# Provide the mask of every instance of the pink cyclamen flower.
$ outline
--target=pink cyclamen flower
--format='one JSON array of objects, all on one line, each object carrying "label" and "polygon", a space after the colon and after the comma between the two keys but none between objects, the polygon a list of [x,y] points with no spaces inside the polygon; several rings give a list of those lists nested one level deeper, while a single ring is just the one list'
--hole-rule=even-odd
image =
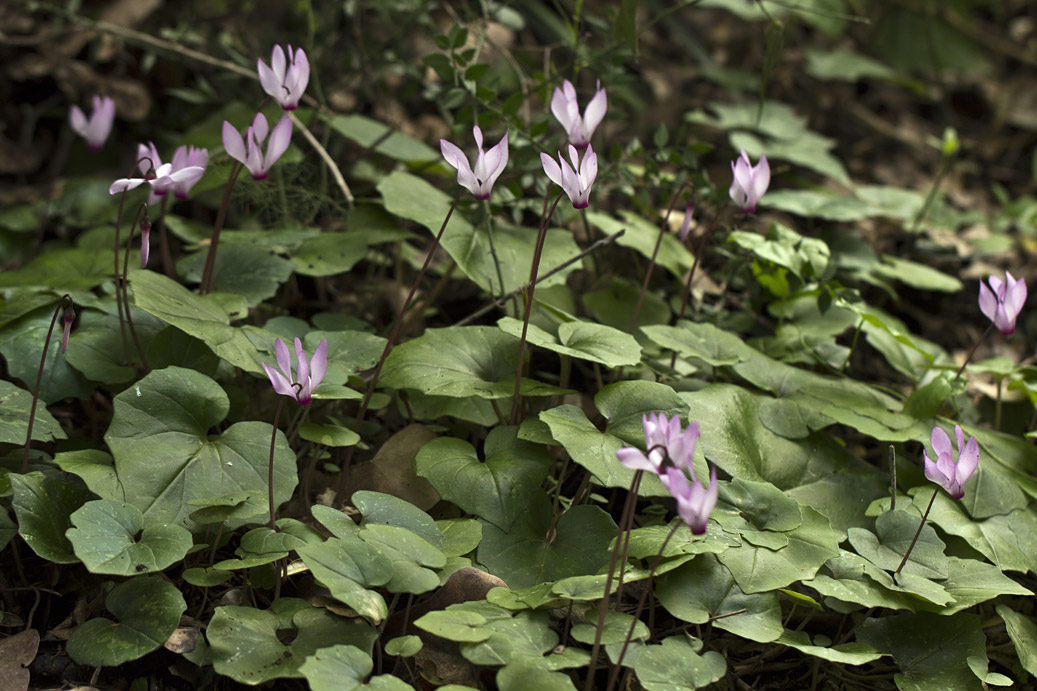
[{"label": "pink cyclamen flower", "polygon": [[571,144],[581,150],[589,144],[594,131],[603,119],[607,109],[607,98],[605,90],[601,88],[598,81],[596,93],[587,106],[582,117],[580,115],[576,91],[570,80],[565,80],[562,87],[555,87],[551,104],[551,111],[559,122],[565,129]]},{"label": "pink cyclamen flower", "polygon": [[262,365],[275,391],[280,394],[290,396],[301,405],[309,405],[313,392],[324,378],[327,368],[327,340],[323,338],[308,364],[299,338],[294,339],[297,364],[297,381],[293,379],[289,351],[287,346],[282,339],[278,338],[275,345],[275,353],[280,372],[275,371],[263,361]]},{"label": "pink cyclamen flower", "polygon": [[309,80],[310,68],[307,57],[303,49],[294,50],[288,45],[288,59],[280,45],[274,45],[270,67],[261,59],[257,59],[257,68],[260,82],[265,92],[277,101],[286,112],[297,109],[299,101],[305,90]]},{"label": "pink cyclamen flower", "polygon": [[115,112],[115,104],[112,98],[94,95],[92,99],[92,110],[91,115],[88,119],[78,105],[73,105],[70,110],[69,117],[70,125],[74,131],[85,139],[89,148],[94,151],[101,150],[112,129]]},{"label": "pink cyclamen flower", "polygon": [[160,190],[164,193],[182,183],[193,183],[204,174],[205,168],[198,166],[190,166],[174,171],[171,163],[166,163],[153,170],[144,178],[124,178],[114,181],[110,187],[109,193],[114,194],[131,190],[145,183],[149,183],[153,190]]},{"label": "pink cyclamen flower", "polygon": [[[172,159],[173,170],[175,171],[190,167],[199,167],[206,170],[208,161],[208,151],[204,148],[183,145],[177,148]],[[177,181],[172,188],[176,199],[186,199],[190,190],[200,178],[195,178],[188,180]]]},{"label": "pink cyclamen flower", "polygon": [[679,239],[681,243],[685,242],[690,231],[693,214],[696,206],[694,200],[689,200],[687,203],[684,219],[679,232]]},{"label": "pink cyclamen flower", "polygon": [[571,144],[568,148],[572,167],[563,159],[560,151],[557,163],[545,153],[541,153],[541,159],[545,172],[552,181],[563,189],[570,199],[574,208],[579,209],[587,208],[589,204],[589,195],[597,173],[597,157],[590,145],[587,146],[582,165],[578,161],[578,155],[575,147]]},{"label": "pink cyclamen flower", "polygon": [[767,190],[770,180],[770,173],[769,164],[765,155],[761,155],[759,162],[756,166],[752,166],[749,157],[743,149],[739,158],[731,163],[733,178],[729,193],[730,197],[744,213],[754,213],[759,200]]},{"label": "pink cyclamen flower", "polygon": [[60,348],[60,351],[63,355],[66,351],[71,329],[75,319],[75,313],[73,305],[71,303],[65,310],[63,314],[63,335]]},{"label": "pink cyclamen flower", "polygon": [[662,413],[643,414],[643,425],[647,454],[635,448],[624,448],[617,450],[616,454],[619,461],[630,469],[647,471],[658,475],[665,482],[666,469],[670,467],[691,468],[694,453],[699,435],[699,425],[693,421],[682,431],[679,415],[675,415],[669,419]]},{"label": "pink cyclamen flower", "polygon": [[1025,302],[1027,295],[1025,279],[1016,280],[1010,273],[1006,272],[1006,278],[1005,282],[992,275],[988,277],[989,287],[981,280],[979,295],[979,304],[984,315],[990,319],[1003,335],[1009,335],[1014,333],[1016,320]]},{"label": "pink cyclamen flower", "polygon": [[[292,132],[292,120],[285,115],[270,132],[267,120],[262,113],[257,113],[243,140],[238,131],[228,122],[224,121],[222,134],[224,147],[228,154],[246,166],[255,180],[262,180],[266,178],[272,166],[286,151],[290,143]],[[262,145],[269,135],[265,157],[262,152]]]},{"label": "pink cyclamen flower", "polygon": [[[207,149],[183,145],[177,148],[170,163],[170,172],[174,173],[190,167],[199,167],[204,172],[207,167],[208,159],[208,153]],[[153,182],[148,204],[155,204],[163,197],[172,191],[178,199],[186,199],[190,190],[202,175],[178,180],[170,179],[161,183]],[[146,179],[164,165],[154,144],[150,142],[146,144],[138,144],[138,168]]]},{"label": "pink cyclamen flower", "polygon": [[506,166],[509,156],[507,131],[498,144],[484,152],[483,147],[483,137],[480,127],[474,126],[473,131],[478,151],[475,165],[473,170],[461,149],[444,139],[440,141],[442,154],[447,163],[457,170],[457,182],[472,192],[476,199],[482,200],[489,199],[493,185]]},{"label": "pink cyclamen flower", "polygon": [[675,467],[668,468],[666,472],[666,484],[677,502],[678,513],[690,528],[693,534],[702,536],[706,531],[709,517],[717,502],[718,494],[717,475],[715,465],[710,471],[710,483],[708,488],[704,487],[694,474],[690,485],[683,470]]},{"label": "pink cyclamen flower", "polygon": [[925,477],[944,488],[954,500],[964,497],[964,485],[978,467],[979,455],[978,443],[975,437],[971,437],[966,445],[961,427],[957,424],[955,428],[958,456],[957,463],[953,459],[951,441],[946,432],[941,427],[934,427],[931,436],[932,447],[937,457],[935,461],[931,460],[923,449]]}]

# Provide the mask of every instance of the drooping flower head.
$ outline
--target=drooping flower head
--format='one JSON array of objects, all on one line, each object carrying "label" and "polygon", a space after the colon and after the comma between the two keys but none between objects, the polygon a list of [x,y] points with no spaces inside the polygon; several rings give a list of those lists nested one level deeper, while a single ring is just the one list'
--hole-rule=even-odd
[{"label": "drooping flower head", "polygon": [[954,500],[964,497],[964,484],[977,469],[979,458],[978,442],[975,437],[971,437],[966,445],[964,441],[964,434],[959,424],[955,428],[958,455],[957,462],[953,460],[951,441],[946,432],[941,427],[934,427],[931,436],[932,447],[936,456],[936,461],[931,460],[923,449],[925,477],[944,488]]},{"label": "drooping flower head", "polygon": [[678,513],[690,528],[693,534],[700,535],[705,534],[709,517],[717,502],[718,492],[716,468],[713,466],[710,473],[710,483],[708,488],[704,487],[698,479],[692,473],[692,481],[689,485],[683,469],[673,467],[667,468],[665,483],[677,502]]},{"label": "drooping flower head", "polygon": [[769,164],[765,155],[762,155],[757,165],[752,167],[749,157],[743,149],[739,158],[731,163],[733,178],[729,193],[731,198],[743,213],[754,213],[758,202],[769,186],[770,174]]},{"label": "drooping flower head", "polygon": [[272,52],[270,67],[261,58],[257,60],[257,69],[261,85],[266,93],[276,100],[286,112],[297,109],[299,101],[305,90],[309,80],[310,68],[307,57],[303,49],[294,50],[288,45],[287,58],[281,46],[275,45]]},{"label": "drooping flower head", "polygon": [[473,131],[478,151],[474,169],[469,165],[469,161],[460,148],[444,139],[440,141],[442,154],[447,163],[457,170],[457,182],[472,192],[476,199],[482,200],[489,199],[493,185],[506,166],[509,156],[507,130],[498,144],[483,152],[483,135],[479,126],[474,126]]},{"label": "drooping flower head", "polygon": [[[290,143],[292,131],[292,120],[286,116],[282,118],[271,133],[266,117],[261,112],[256,114],[252,124],[248,129],[244,140],[240,134],[229,122],[224,121],[222,133],[224,147],[228,154],[246,166],[256,181],[265,179],[273,165],[286,151]],[[269,134],[265,157],[261,147]]]},{"label": "drooping flower head", "polygon": [[[189,168],[198,167],[204,172],[207,167],[208,159],[208,149],[182,145],[175,150],[169,169],[171,174]],[[177,199],[186,199],[188,193],[201,176],[152,182],[148,203],[153,205],[172,190]],[[146,144],[138,144],[137,162],[138,168],[145,179],[150,179],[164,165],[153,142]]]},{"label": "drooping flower head", "polygon": [[327,368],[327,340],[323,338],[308,364],[299,338],[295,338],[294,343],[297,362],[297,380],[293,378],[289,351],[287,346],[282,339],[278,338],[275,345],[275,353],[280,372],[274,370],[263,361],[262,365],[275,391],[280,394],[290,396],[301,405],[309,405],[313,392],[324,378]]},{"label": "drooping flower head", "polygon": [[109,190],[110,195],[131,190],[145,183],[149,184],[154,192],[160,195],[166,193],[181,183],[190,185],[197,181],[205,172],[205,168],[198,166],[189,166],[173,171],[173,163],[165,163],[147,171],[142,178],[121,178],[113,182]]},{"label": "drooping flower head", "polygon": [[146,210],[140,224],[141,238],[141,264],[142,268],[146,268],[148,262],[150,250],[150,240],[151,222]]},{"label": "drooping flower head", "polygon": [[572,167],[563,158],[560,151],[557,163],[545,153],[541,153],[542,164],[546,174],[555,184],[560,185],[570,199],[574,208],[579,209],[587,208],[589,204],[589,195],[597,173],[597,157],[592,148],[588,143],[581,165],[578,159],[577,149],[571,144],[568,148]]},{"label": "drooping flower head", "polygon": [[690,199],[687,203],[684,219],[679,231],[679,239],[681,243],[685,242],[690,231],[693,215],[696,205],[694,199]]},{"label": "drooping flower head", "polygon": [[115,112],[115,105],[113,99],[95,94],[92,99],[92,110],[89,120],[78,105],[72,105],[69,114],[70,125],[75,132],[84,138],[89,148],[94,151],[101,150],[112,129]]},{"label": "drooping flower head", "polygon": [[670,467],[691,468],[692,460],[699,435],[699,425],[693,421],[682,431],[679,415],[675,415],[669,419],[662,413],[643,414],[643,424],[647,454],[635,448],[624,448],[617,450],[616,455],[622,464],[634,470],[644,470],[658,475],[665,481],[666,469]]},{"label": "drooping flower head", "polygon": [[593,132],[603,119],[607,109],[607,94],[598,81],[596,93],[587,106],[582,117],[580,115],[576,91],[570,80],[564,80],[562,87],[555,87],[551,104],[551,109],[553,114],[566,131],[571,144],[577,148],[582,149],[589,145]]},{"label": "drooping flower head", "polygon": [[1027,291],[1025,279],[1016,280],[1010,273],[1006,272],[1006,278],[1004,282],[992,275],[988,277],[989,287],[981,280],[979,295],[979,303],[982,313],[990,319],[1003,335],[1010,335],[1014,333],[1016,320],[1027,298]]},{"label": "drooping flower head", "polygon": [[71,329],[76,316],[73,304],[70,297],[70,305],[64,310],[63,317],[63,335],[60,348],[60,351],[63,355],[66,351]]}]

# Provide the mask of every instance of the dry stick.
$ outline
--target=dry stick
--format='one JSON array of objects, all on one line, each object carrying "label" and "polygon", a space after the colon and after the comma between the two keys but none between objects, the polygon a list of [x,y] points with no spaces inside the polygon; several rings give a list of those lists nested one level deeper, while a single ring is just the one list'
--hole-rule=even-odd
[{"label": "dry stick", "polygon": [[[439,245],[445,230],[463,192],[458,192],[455,196],[440,228],[427,254],[424,262],[413,283],[406,299],[395,320],[385,346],[367,388],[356,418],[355,428],[358,434],[360,427],[365,418],[368,407],[382,369],[387,358],[394,345],[407,311]],[[356,446],[352,445],[348,448],[345,460],[340,470],[340,475],[336,491],[336,501],[345,495],[348,472]]]},{"label": "dry stick", "polygon": [[220,235],[224,222],[232,188],[242,168],[242,164],[236,162],[233,166],[225,189],[214,225],[213,233],[210,244],[199,287],[199,295],[206,295],[211,289],[212,274],[214,270],[215,256],[217,249]]},{"label": "dry stick", "polygon": [[645,586],[635,611],[622,648],[609,678],[606,691],[612,691],[636,624],[647,600],[655,573],[661,561],[666,546],[682,523],[679,519],[669,532],[663,542],[649,573]]},{"label": "dry stick", "polygon": [[615,547],[613,548],[602,599],[599,605],[598,620],[595,629],[595,634],[588,671],[588,676],[585,686],[585,691],[591,691],[593,687],[593,681],[595,669],[600,652],[604,621],[608,608],[611,587],[621,547],[623,526],[627,523],[628,515],[633,513],[633,509],[636,500],[630,500],[635,495],[633,489],[639,485],[643,470],[636,470],[631,485],[631,491],[627,496],[620,519],[619,528]]},{"label": "dry stick", "polygon": [[994,326],[994,322],[991,322],[973,345],[967,355],[965,360],[956,373],[954,379],[958,379],[974,354],[979,345],[989,333]]},{"label": "dry stick", "polygon": [[[621,229],[615,233],[597,241],[573,257],[558,265],[537,279],[542,281],[562,271],[605,245],[612,243],[625,234],[625,229]],[[516,289],[485,306],[456,323],[455,326],[462,326],[471,322],[496,308],[503,306],[505,302],[523,292],[529,289],[529,282]]]},{"label": "dry stick", "polygon": [[135,330],[135,326],[132,319],[128,296],[128,260],[132,245],[132,240],[134,235],[134,231],[137,227],[142,209],[146,218],[147,214],[147,206],[146,202],[139,206],[132,225],[129,232],[124,253],[122,289],[122,299],[126,315],[127,322],[129,326],[132,338],[139,354],[141,363],[145,370],[149,369],[147,362],[141,343]]},{"label": "dry stick", "polygon": [[74,302],[69,294],[64,294],[57,305],[46,337],[35,386],[33,399],[31,405],[21,467],[21,474],[25,475],[28,471],[28,460],[36,411],[45,363],[49,344],[57,317],[66,298],[69,302],[69,309],[74,308]]},{"label": "dry stick", "polygon": [[902,560],[894,573],[894,577],[899,574],[902,569],[905,565],[921,533],[939,490],[936,487],[925,512],[922,517],[920,524]]},{"label": "dry stick", "polygon": [[633,334],[637,326],[639,316],[661,245],[668,223],[669,218],[676,202],[685,188],[692,184],[689,182],[684,182],[672,197],[666,213],[660,226],[659,233],[650,260],[643,283],[628,330],[628,334]]},{"label": "dry stick", "polygon": [[[709,225],[701,237],[700,242],[696,250],[692,266],[682,299],[682,303],[678,321],[684,319],[687,307],[690,297],[695,273],[701,256],[704,251],[706,241],[711,234],[725,207],[727,206],[722,206],[714,215]],[[676,351],[674,351],[671,356],[670,368],[675,367]]]},{"label": "dry stick", "polygon": [[[521,413],[520,408],[520,387],[522,375],[524,354],[526,343],[528,325],[530,319],[539,265],[550,219],[564,192],[559,192],[549,212],[542,212],[542,216],[535,247],[532,263],[529,284],[529,292],[527,296],[519,349],[511,419],[512,424],[518,424]],[[544,209],[545,211],[550,197],[550,190],[548,190],[545,200]]]},{"label": "dry stick", "polygon": [[291,118],[293,125],[297,127],[307,141],[326,165],[346,199],[347,205],[351,211],[354,207],[354,198],[349,187],[337,165],[325,149],[302,121],[296,116],[294,112],[290,111],[286,114]]}]

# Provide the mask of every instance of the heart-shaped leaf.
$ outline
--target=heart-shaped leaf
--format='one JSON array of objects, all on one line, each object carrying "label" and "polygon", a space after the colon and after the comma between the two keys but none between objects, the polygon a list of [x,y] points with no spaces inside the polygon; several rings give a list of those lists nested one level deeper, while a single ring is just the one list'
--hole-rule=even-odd
[{"label": "heart-shaped leaf", "polygon": [[177,525],[151,525],[145,528],[139,540],[135,539],[143,524],[142,513],[135,507],[121,502],[109,500],[94,500],[86,503],[70,516],[74,527],[65,532],[77,555],[91,573],[123,575],[163,570],[184,557],[193,544],[190,531]]}]

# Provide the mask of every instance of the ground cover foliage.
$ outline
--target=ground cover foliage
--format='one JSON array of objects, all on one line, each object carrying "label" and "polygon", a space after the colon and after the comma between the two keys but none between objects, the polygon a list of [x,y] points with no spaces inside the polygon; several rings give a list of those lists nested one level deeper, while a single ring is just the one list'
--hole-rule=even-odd
[{"label": "ground cover foliage", "polygon": [[[397,0],[377,3],[11,3],[0,9],[4,122],[0,227],[0,687],[18,689],[87,685],[103,689],[359,688],[912,689],[1032,688],[1037,670],[1037,452],[1032,443],[1037,386],[1032,354],[1037,318],[1024,306],[1009,336],[990,329],[976,299],[987,276],[1027,278],[1037,232],[1034,16],[1027,2],[778,1],[441,3]],[[668,484],[620,464],[617,450],[645,447],[644,416],[658,413],[700,426],[691,472],[700,483],[716,468],[718,501],[701,536],[682,522]],[[579,159],[598,158],[587,209],[573,208],[543,167],[577,137],[552,114],[553,92],[574,83],[581,113],[602,88],[608,109]],[[142,262],[141,207],[156,183],[109,195],[113,180],[141,174],[139,142],[167,156],[180,144],[209,149],[204,172],[182,199],[151,198],[150,258]],[[958,500],[922,473],[934,426],[953,436],[956,424],[979,445],[979,464]],[[438,144],[445,138],[470,157],[476,124],[490,147],[506,136],[508,155],[486,200],[475,200]],[[291,117],[291,143],[263,180],[247,175],[224,148],[224,121],[246,139]],[[306,92],[264,95],[255,63],[278,44],[305,48],[311,72]],[[89,106],[95,93],[115,99],[115,129],[96,153],[68,129],[69,105]],[[749,214],[731,203],[732,163],[741,153],[770,161],[770,187]],[[311,393],[300,367],[326,346],[326,370]],[[275,392],[263,363],[298,378]],[[619,526],[628,497],[636,500],[628,531]],[[540,253],[539,282],[529,287],[531,261]],[[618,545],[623,578],[608,576]]]}]

